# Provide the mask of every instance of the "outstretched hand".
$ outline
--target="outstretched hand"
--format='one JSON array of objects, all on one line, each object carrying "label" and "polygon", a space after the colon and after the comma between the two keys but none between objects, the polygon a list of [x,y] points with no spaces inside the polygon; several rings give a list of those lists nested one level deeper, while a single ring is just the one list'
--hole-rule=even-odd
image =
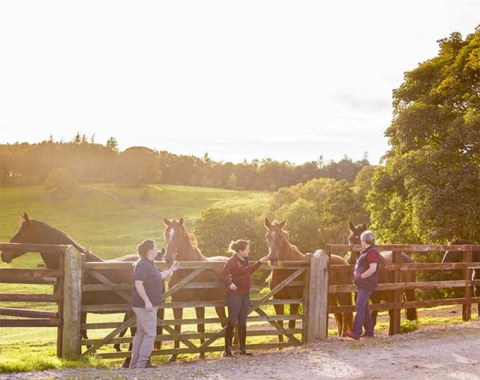
[{"label": "outstretched hand", "polygon": [[173,272],[177,270],[180,266],[180,262],[176,261],[174,261],[170,268],[171,271]]},{"label": "outstretched hand", "polygon": [[264,263],[265,262],[269,260],[270,259],[270,255],[267,255],[265,256],[261,258],[260,257],[260,262]]}]

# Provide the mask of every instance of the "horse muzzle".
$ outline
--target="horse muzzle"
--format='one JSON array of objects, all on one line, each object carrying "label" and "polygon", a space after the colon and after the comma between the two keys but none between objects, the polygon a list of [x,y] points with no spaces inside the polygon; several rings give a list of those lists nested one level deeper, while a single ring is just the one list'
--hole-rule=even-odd
[{"label": "horse muzzle", "polygon": [[8,264],[12,262],[11,254],[8,252],[4,252],[6,251],[2,252],[1,257],[3,262],[8,263]]}]

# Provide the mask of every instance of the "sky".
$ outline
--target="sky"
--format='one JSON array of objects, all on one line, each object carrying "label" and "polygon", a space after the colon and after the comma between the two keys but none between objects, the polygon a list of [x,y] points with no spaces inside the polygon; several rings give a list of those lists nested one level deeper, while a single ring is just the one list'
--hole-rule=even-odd
[{"label": "sky", "polygon": [[466,38],[480,23],[480,1],[234,1],[159,1],[155,2],[81,1],[17,1],[0,1],[0,143],[39,142],[52,138],[56,141],[71,141],[77,132],[102,144],[114,136],[122,150],[135,145],[180,154],[203,156],[206,152],[212,160],[238,162],[269,158],[298,164],[323,158],[324,162],[348,157],[356,161],[365,157],[377,165],[390,146],[384,134],[392,119],[392,90],[401,86],[405,73],[438,54],[438,40],[458,31]]}]

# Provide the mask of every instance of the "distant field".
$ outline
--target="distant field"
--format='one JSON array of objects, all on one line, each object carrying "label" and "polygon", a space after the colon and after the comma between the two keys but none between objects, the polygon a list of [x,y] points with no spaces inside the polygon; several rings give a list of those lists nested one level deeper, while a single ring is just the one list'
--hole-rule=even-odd
[{"label": "distant field", "polygon": [[[52,200],[46,199],[42,186],[14,187],[0,188],[0,242],[8,242],[18,228],[21,214],[26,211],[31,218],[43,221],[67,233],[80,244],[104,259],[112,258],[136,252],[136,244],[146,238],[154,238],[160,246],[164,245],[163,233],[164,229],[163,217],[172,218],[184,217],[187,227],[191,229],[194,220],[200,217],[203,211],[213,207],[231,209],[252,206],[267,209],[270,197],[270,193],[168,185],[150,185],[139,188],[127,188],[109,184],[84,185],[72,199],[64,200]],[[31,265],[32,259],[30,254],[16,262],[15,266]],[[0,266],[7,266],[2,262]]]},{"label": "distant field", "polygon": [[[127,188],[106,184],[82,186],[78,192],[71,200],[56,201],[47,199],[41,186],[16,187],[0,188],[0,242],[8,242],[18,228],[21,214],[26,211],[31,218],[43,221],[67,233],[80,244],[104,259],[112,258],[136,252],[136,245],[145,238],[154,238],[160,246],[164,246],[163,232],[164,228],[163,218],[184,218],[189,229],[204,210],[214,207],[230,209],[252,206],[267,209],[270,198],[269,193],[167,185],[150,185],[140,188]],[[0,333],[0,354],[5,361],[4,368],[0,364],[0,372],[21,371],[31,368],[41,369],[45,366],[63,366],[57,363],[29,363],[40,355],[50,360],[54,360],[55,352],[56,328],[1,328]],[[50,293],[54,290],[48,285],[34,285],[0,284],[0,293]],[[34,267],[43,262],[37,253],[30,253],[16,260],[11,264],[6,264],[0,261],[0,267]],[[4,302],[0,306],[56,310],[56,306],[51,304],[8,303]],[[121,320],[121,314],[103,315],[88,314],[88,322],[94,322],[100,320]],[[93,337],[102,331],[90,333]],[[193,315],[193,311],[188,311],[186,315]]]}]

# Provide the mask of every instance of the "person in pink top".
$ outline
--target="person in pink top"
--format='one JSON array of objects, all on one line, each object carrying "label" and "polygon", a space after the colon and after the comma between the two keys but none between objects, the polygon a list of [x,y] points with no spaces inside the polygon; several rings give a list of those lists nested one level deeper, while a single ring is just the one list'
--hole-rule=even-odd
[{"label": "person in pink top", "polygon": [[259,268],[261,264],[269,259],[268,255],[263,257],[253,264],[249,264],[249,241],[245,240],[237,240],[230,243],[229,250],[232,254],[228,261],[224,265],[220,273],[220,278],[227,288],[228,326],[227,324],[225,339],[225,351],[223,355],[227,357],[233,356],[232,349],[232,344],[233,334],[235,326],[238,321],[238,327],[240,351],[240,355],[252,355],[246,349],[246,326],[248,311],[250,300],[249,296],[250,290],[250,274]]}]

